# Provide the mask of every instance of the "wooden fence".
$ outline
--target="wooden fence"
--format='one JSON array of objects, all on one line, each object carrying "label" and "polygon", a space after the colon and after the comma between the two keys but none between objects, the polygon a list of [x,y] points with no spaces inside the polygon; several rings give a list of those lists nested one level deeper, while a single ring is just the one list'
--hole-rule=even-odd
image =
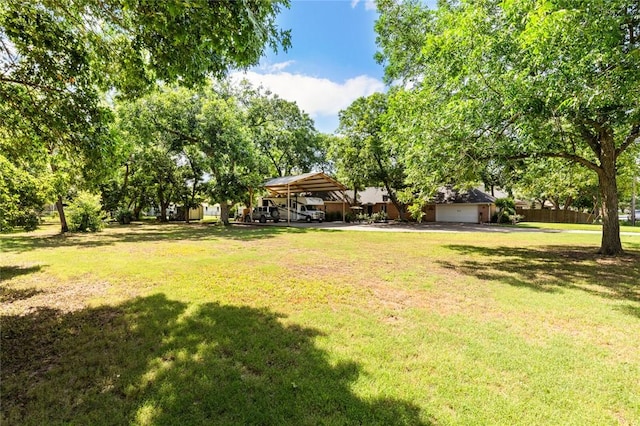
[{"label": "wooden fence", "polygon": [[542,209],[525,209],[517,208],[516,213],[525,217],[521,220],[524,222],[537,222],[560,223],[593,223],[596,218],[596,216],[592,214],[568,210]]}]

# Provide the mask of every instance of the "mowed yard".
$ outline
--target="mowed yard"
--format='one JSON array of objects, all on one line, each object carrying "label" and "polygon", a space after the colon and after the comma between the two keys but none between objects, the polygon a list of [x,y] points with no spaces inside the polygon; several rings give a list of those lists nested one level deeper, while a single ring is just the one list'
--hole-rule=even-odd
[{"label": "mowed yard", "polygon": [[0,235],[1,365],[1,425],[84,424],[88,425],[251,424],[261,425],[488,424],[640,424],[640,235],[622,236],[627,255],[616,259],[597,257],[600,235],[560,233],[403,233],[338,231],[276,227],[221,227],[210,225],[148,225],[112,226],[98,234],[58,236],[53,225],[31,234]]}]

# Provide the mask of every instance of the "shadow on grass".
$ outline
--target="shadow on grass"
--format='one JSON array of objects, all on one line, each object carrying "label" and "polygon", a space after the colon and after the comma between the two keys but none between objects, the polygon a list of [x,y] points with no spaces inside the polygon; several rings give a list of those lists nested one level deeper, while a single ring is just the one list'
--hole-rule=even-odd
[{"label": "shadow on grass", "polygon": [[640,253],[628,251],[625,255],[617,258],[605,258],[584,247],[546,246],[541,248],[495,247],[487,247],[463,245],[448,245],[447,248],[466,256],[463,264],[447,261],[439,262],[445,267],[485,280],[494,280],[514,286],[522,287],[541,292],[557,292],[568,288],[581,290],[605,298],[640,302]]},{"label": "shadow on grass", "polygon": [[7,282],[13,278],[20,276],[38,272],[42,270],[41,264],[36,266],[31,266],[27,267],[23,266],[0,266],[0,302],[5,303],[9,303],[20,300],[28,299],[42,292],[34,288],[22,289],[15,289],[2,284]]},{"label": "shadow on grass", "polygon": [[40,425],[45,424],[315,424],[422,424],[418,408],[405,402],[389,399],[364,400],[351,392],[350,385],[359,375],[360,368],[354,361],[331,365],[326,352],[315,346],[313,340],[318,331],[293,325],[283,325],[277,315],[267,310],[212,304],[191,307],[179,302],[167,300],[163,294],[136,299],[116,307],[102,307],[66,314],[53,310],[42,310],[27,316],[7,316],[3,317],[1,389],[3,397],[2,424]]},{"label": "shadow on grass", "polygon": [[191,241],[223,239],[246,241],[268,239],[282,234],[293,233],[305,233],[308,229],[281,226],[267,226],[233,225],[225,227],[213,224],[183,224],[167,223],[169,224],[159,224],[111,225],[101,232],[97,233],[71,233],[47,235],[43,236],[36,234],[6,234],[0,235],[0,248],[4,251],[23,252],[43,248],[72,246],[83,247],[96,247],[107,246],[120,243],[148,242],[174,240],[187,240]]},{"label": "shadow on grass", "polygon": [[36,265],[34,266],[0,266],[0,282],[11,280],[12,278],[23,275],[27,275],[33,273],[39,272],[43,269],[41,265]]},{"label": "shadow on grass", "polygon": [[629,315],[634,316],[640,319],[640,306],[628,305],[624,305],[619,307],[619,310]]}]

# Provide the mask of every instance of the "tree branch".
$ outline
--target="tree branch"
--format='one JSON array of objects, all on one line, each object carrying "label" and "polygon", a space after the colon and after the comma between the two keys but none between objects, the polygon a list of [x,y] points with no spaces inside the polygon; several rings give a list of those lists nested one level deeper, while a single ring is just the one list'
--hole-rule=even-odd
[{"label": "tree branch", "polygon": [[163,125],[156,120],[154,119],[153,121],[156,126],[162,130],[179,137],[190,142],[194,143],[198,143],[201,141],[200,140],[192,136],[186,134],[179,131]]},{"label": "tree branch", "polygon": [[539,157],[554,158],[564,158],[579,164],[589,169],[594,171],[599,174],[601,173],[602,169],[601,167],[594,163],[577,155],[568,153],[543,152],[534,154],[530,153],[521,154],[510,156],[505,156],[501,158],[508,160],[528,159],[533,158]]},{"label": "tree branch", "polygon": [[616,159],[621,154],[632,144],[637,141],[640,136],[640,125],[635,124],[632,128],[630,132],[625,139],[621,146],[617,148],[615,153]]},{"label": "tree branch", "polygon": [[[592,150],[599,159],[601,155],[600,149],[600,145],[596,137],[589,130],[584,122],[578,123],[578,128],[580,132],[581,136],[587,143]],[[591,124],[595,125],[594,123]]]},{"label": "tree branch", "polygon": [[64,91],[60,89],[49,86],[44,85],[40,85],[32,82],[1,76],[0,77],[0,81],[8,83],[16,84],[25,86],[37,89],[44,90],[49,91],[47,92],[63,93]]}]

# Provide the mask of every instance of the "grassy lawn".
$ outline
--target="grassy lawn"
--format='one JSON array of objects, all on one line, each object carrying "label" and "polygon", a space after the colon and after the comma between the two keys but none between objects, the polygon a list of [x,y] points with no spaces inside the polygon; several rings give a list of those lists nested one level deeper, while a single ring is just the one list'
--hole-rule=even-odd
[{"label": "grassy lawn", "polygon": [[209,225],[133,225],[110,227],[100,234],[57,236],[53,226],[36,233],[0,235],[1,377],[1,425],[76,424],[80,425],[259,424],[263,425],[426,424],[640,424],[640,236],[622,236],[627,255],[617,259],[595,257],[600,235],[564,233],[391,233],[328,231],[271,227],[220,227]]},{"label": "grassy lawn", "polygon": [[[555,223],[524,222],[517,224],[517,227],[540,229],[549,229],[573,231],[586,231],[601,232],[602,228],[602,224],[577,224]],[[640,226],[635,227],[621,223],[620,228],[621,232],[629,232],[640,233]]]}]

